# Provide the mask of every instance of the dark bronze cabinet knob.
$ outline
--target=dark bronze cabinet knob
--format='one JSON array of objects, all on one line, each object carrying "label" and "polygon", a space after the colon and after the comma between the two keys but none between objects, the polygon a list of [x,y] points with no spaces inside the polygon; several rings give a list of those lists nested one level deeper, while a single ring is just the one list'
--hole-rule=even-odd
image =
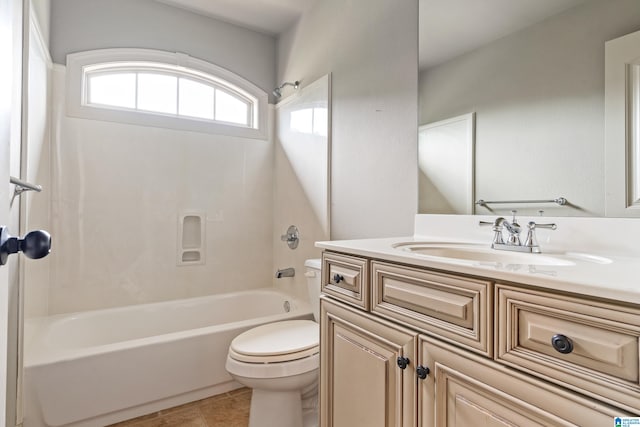
[{"label": "dark bronze cabinet knob", "polygon": [[552,345],[555,350],[563,354],[570,354],[573,350],[573,344],[571,339],[564,335],[560,334],[557,334],[552,337],[551,342]]}]

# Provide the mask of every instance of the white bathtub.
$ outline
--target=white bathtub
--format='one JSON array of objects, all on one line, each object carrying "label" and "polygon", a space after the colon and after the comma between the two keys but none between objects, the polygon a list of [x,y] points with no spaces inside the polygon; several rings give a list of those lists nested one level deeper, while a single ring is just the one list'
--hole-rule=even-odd
[{"label": "white bathtub", "polygon": [[230,341],[240,333],[257,325],[286,319],[312,318],[310,305],[273,289],[257,290],[70,314],[27,320],[25,324],[25,346],[24,375],[25,427],[62,426],[102,426],[227,391],[239,386],[227,373],[224,366]]}]

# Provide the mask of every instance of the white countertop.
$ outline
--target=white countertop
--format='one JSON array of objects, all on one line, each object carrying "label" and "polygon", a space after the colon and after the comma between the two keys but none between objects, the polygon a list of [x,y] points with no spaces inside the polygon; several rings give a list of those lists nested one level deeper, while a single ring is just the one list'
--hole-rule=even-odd
[{"label": "white countertop", "polygon": [[[547,237],[545,243],[541,243],[543,255],[568,260],[570,265],[543,265],[519,263],[483,262],[449,259],[410,252],[393,246],[398,244],[411,242],[444,244],[462,242],[483,245],[494,253],[504,252],[507,257],[511,252],[490,250],[491,230],[483,230],[482,239],[478,239],[479,234],[474,231],[472,237],[463,239],[459,227],[454,231],[446,231],[451,219],[442,220],[442,216],[419,215],[416,217],[428,217],[429,226],[424,227],[424,218],[416,218],[416,235],[407,237],[363,239],[317,242],[316,246],[323,249],[395,262],[505,281],[513,282],[611,300],[640,304],[640,256],[637,251],[584,241],[584,236],[573,239],[580,242],[573,247],[567,243],[557,244]],[[558,230],[563,228],[568,231],[557,234],[561,238],[576,233],[575,224],[596,242],[599,237],[598,230],[602,229],[608,239],[624,237],[631,240],[640,251],[640,233],[634,222],[633,228],[629,229],[629,222],[618,223],[614,220],[598,219],[593,223],[583,218],[575,220],[566,218],[544,218],[558,223]],[[454,222],[477,226],[478,220],[488,218],[462,216]],[[580,254],[595,255],[605,258],[588,259]],[[539,255],[528,255],[533,259]],[[639,228],[640,220],[635,220]]]}]

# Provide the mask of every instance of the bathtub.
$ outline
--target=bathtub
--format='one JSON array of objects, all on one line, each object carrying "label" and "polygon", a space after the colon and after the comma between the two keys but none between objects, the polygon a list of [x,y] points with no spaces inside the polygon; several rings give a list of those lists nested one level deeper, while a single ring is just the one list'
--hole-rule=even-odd
[{"label": "bathtub", "polygon": [[229,343],[239,333],[261,324],[287,319],[312,318],[310,304],[270,288],[202,297],[30,319],[25,320],[24,393],[25,410],[24,427],[63,426],[102,426],[224,392],[239,387],[227,373],[224,367]]}]

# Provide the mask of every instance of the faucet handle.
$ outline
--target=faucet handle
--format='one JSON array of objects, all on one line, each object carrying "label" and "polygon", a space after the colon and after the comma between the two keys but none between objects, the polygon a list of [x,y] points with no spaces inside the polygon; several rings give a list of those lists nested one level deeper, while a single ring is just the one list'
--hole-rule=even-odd
[{"label": "faucet handle", "polygon": [[498,244],[504,244],[502,234],[503,222],[504,218],[500,217],[495,220],[496,221],[491,222],[485,221],[479,221],[479,226],[491,226],[494,233],[494,237],[492,243],[493,245]]},{"label": "faucet handle", "polygon": [[517,210],[513,209],[515,210],[511,210],[512,218],[512,224],[517,225],[518,225],[516,218]]},{"label": "faucet handle", "polygon": [[536,237],[535,229],[538,228],[556,230],[558,226],[554,223],[542,224],[538,224],[533,221],[530,221],[527,226],[528,227],[528,231],[524,246],[534,249],[536,249],[531,252],[540,252],[538,243]]},{"label": "faucet handle", "polygon": [[539,228],[555,230],[557,229],[557,224],[553,223],[543,224],[538,224],[533,221],[530,221],[528,225],[529,228]]}]

